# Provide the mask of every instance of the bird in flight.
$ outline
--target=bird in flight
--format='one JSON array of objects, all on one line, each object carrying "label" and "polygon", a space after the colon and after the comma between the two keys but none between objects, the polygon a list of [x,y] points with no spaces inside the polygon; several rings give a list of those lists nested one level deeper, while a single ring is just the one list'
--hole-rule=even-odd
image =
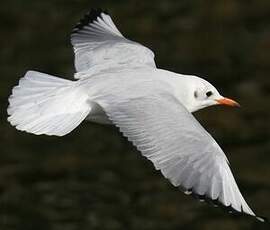
[{"label": "bird in flight", "polygon": [[68,134],[84,120],[105,124],[113,124],[135,145],[142,155],[149,159],[153,164],[174,186],[178,187],[186,194],[191,194],[195,197],[227,208],[229,212],[244,214],[256,217],[259,221],[265,221],[265,219],[256,215],[247,204],[240,192],[229,166],[229,162],[221,148],[213,138],[199,123],[193,116],[192,112],[214,105],[240,106],[233,100],[222,96],[215,87],[205,80],[197,76],[180,74],[157,68],[154,59],[154,54],[151,50],[140,44],[124,37],[115,25],[108,13],[99,9],[92,10],[76,25],[71,34],[71,41],[75,55],[75,64],[76,72],[74,76],[75,80],[69,80],[34,71],[28,71],[13,89],[12,94],[9,98],[8,115],[8,121],[19,130],[24,131],[38,135],[42,134],[60,136]]}]

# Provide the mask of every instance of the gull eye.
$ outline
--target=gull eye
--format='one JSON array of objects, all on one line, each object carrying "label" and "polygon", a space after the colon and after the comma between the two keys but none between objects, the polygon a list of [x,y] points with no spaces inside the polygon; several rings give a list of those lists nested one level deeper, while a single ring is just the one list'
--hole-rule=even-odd
[{"label": "gull eye", "polygon": [[194,97],[197,98],[198,96],[198,92],[196,90],[194,93]]},{"label": "gull eye", "polygon": [[206,94],[207,97],[209,97],[213,95],[213,92],[211,91],[207,91]]}]

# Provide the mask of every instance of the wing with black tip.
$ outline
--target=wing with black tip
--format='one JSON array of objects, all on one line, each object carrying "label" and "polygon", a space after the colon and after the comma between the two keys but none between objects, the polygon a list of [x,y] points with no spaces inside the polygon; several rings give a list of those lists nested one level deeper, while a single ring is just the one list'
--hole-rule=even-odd
[{"label": "wing with black tip", "polygon": [[246,202],[240,192],[229,166],[228,161],[223,151],[212,137],[186,109],[182,104],[173,97],[168,95],[163,95],[163,97],[151,96],[147,96],[137,99],[124,100],[120,97],[113,98],[112,96],[100,103],[110,119],[120,130],[137,148],[145,157],[151,160],[157,170],[160,170],[165,177],[170,180],[173,185],[179,187],[187,194],[191,194],[195,197],[227,208],[229,212],[232,212],[254,216],[260,221],[264,221],[264,219],[255,215]]},{"label": "wing with black tip", "polygon": [[89,76],[89,73],[95,73],[104,70],[109,70],[113,68],[132,68],[141,67],[156,68],[154,60],[154,53],[149,49],[138,43],[132,41],[125,38],[117,28],[108,13],[99,9],[100,10],[91,10],[74,28],[71,35],[71,42],[73,46],[75,54],[75,65],[77,73],[75,74],[75,78],[81,78],[85,76]]}]

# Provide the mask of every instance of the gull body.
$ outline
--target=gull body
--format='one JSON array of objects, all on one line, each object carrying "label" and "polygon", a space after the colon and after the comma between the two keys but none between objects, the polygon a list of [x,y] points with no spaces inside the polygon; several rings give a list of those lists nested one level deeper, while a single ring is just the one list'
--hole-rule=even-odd
[{"label": "gull body", "polygon": [[185,194],[191,194],[201,200],[207,200],[219,205],[228,207],[229,211],[253,216],[262,221],[266,220],[255,215],[246,202],[241,194],[229,167],[228,160],[218,144],[193,116],[192,112],[214,105],[240,106],[237,102],[222,96],[215,87],[205,80],[196,76],[179,74],[157,68],[154,59],[154,55],[151,50],[138,43],[125,38],[117,28],[108,14],[100,10],[92,10],[77,25],[70,36],[75,55],[75,64],[76,72],[74,76],[75,80],[68,80],[35,71],[29,71],[20,80],[18,86],[14,87],[9,98],[8,121],[19,130],[24,131],[38,135],[43,134],[61,136],[68,134],[84,120],[105,124],[113,124],[131,141],[144,156],[151,161],[156,169],[161,171],[164,176],[175,186],[179,187]]},{"label": "gull body", "polygon": [[[105,97],[111,94],[122,94],[128,99],[136,98],[157,94],[156,96],[159,96],[158,92],[165,95],[172,95],[191,113],[209,106],[220,104],[219,100],[225,99],[219,93],[215,87],[205,80],[196,76],[179,74],[169,71],[161,69],[153,69],[137,68],[135,69],[124,69],[102,73],[90,77],[78,82],[78,84],[82,84],[90,99],[94,108],[90,112],[86,119],[98,123],[109,124],[111,123],[106,114],[100,106],[97,105],[100,98]],[[211,96],[206,96],[207,92],[211,92]]]}]

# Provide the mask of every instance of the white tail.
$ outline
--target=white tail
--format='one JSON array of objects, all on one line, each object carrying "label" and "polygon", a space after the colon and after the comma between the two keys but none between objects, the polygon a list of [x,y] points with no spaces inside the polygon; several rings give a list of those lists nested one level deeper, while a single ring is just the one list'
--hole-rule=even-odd
[{"label": "white tail", "polygon": [[39,135],[42,134],[62,136],[70,132],[82,122],[91,110],[87,94],[82,91],[81,88],[78,88],[74,81],[67,80],[42,73],[32,71],[28,71],[23,78],[19,80],[19,85],[13,88],[12,94],[9,98],[9,106],[7,111],[9,116],[8,121],[19,130],[21,130]]}]

